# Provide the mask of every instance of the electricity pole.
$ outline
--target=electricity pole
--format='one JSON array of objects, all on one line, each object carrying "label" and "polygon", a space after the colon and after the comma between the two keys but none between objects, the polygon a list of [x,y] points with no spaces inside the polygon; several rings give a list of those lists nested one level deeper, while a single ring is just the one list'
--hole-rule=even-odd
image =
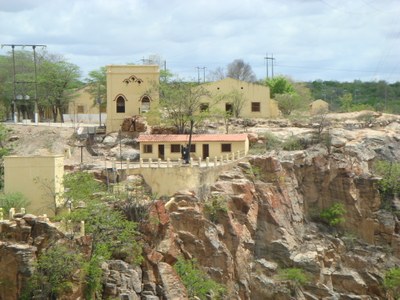
[{"label": "electricity pole", "polygon": [[[14,115],[13,118],[15,123],[17,123],[16,100],[17,100],[16,89],[16,84],[23,84],[34,83],[34,118],[35,124],[38,124],[38,98],[37,75],[37,66],[36,47],[46,48],[46,45],[34,44],[2,44],[0,48],[7,47],[11,47],[12,51],[13,63],[13,91],[14,95],[13,104]],[[16,81],[16,74],[15,53],[15,47],[20,47],[23,49],[26,47],[32,47],[33,52],[34,66],[34,81]]]},{"label": "electricity pole", "polygon": [[268,61],[271,60],[272,72],[272,76],[271,78],[275,77],[274,76],[274,62],[275,58],[274,58],[272,53],[270,58],[267,53],[266,56],[264,58],[266,61],[266,77],[268,80],[269,76]]},{"label": "electricity pole", "polygon": [[198,78],[198,84],[200,84],[200,69],[204,70],[203,71],[203,84],[205,81],[205,73],[206,67],[198,67],[197,65],[196,70],[197,68]]}]

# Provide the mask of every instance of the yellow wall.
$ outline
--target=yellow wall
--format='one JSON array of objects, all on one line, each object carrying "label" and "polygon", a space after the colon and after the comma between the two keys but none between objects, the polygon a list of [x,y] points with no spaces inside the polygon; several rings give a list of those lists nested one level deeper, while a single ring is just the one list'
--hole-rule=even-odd
[{"label": "yellow wall", "polygon": [[8,156],[4,157],[4,189],[5,193],[20,192],[32,203],[27,208],[27,213],[54,215],[54,200],[59,206],[63,200],[59,197],[63,191],[64,157],[60,155],[51,155],[49,156]]},{"label": "yellow wall", "polygon": [[[248,153],[249,147],[249,142],[247,138],[245,141],[234,141],[214,142],[216,141],[208,142],[192,142],[192,144],[196,145],[196,152],[191,152],[191,158],[196,159],[203,158],[203,144],[209,144],[209,159],[213,160],[216,155],[218,159],[223,155],[230,154],[234,151],[235,156],[239,150],[242,156]],[[143,159],[147,159],[151,158],[154,160],[160,158],[158,145],[164,145],[164,152],[165,156],[163,160],[169,158],[172,160],[176,160],[180,159],[182,155],[181,152],[177,153],[171,153],[171,144],[179,144],[186,147],[186,144],[177,142],[140,142],[140,157]],[[231,144],[231,152],[221,152],[221,143],[226,144]],[[144,145],[149,145],[149,144],[153,145],[152,147],[153,153],[144,153]]]},{"label": "yellow wall", "polygon": [[[69,104],[68,109],[68,113],[71,114],[80,114],[78,113],[87,114],[98,114],[99,112],[99,106],[96,104],[94,104],[94,100],[92,95],[90,94],[88,90],[89,89],[87,86],[77,90],[74,94],[74,98],[73,99]],[[79,105],[83,107],[83,112],[79,112],[78,109]]]},{"label": "yellow wall", "polygon": [[[225,78],[225,79],[215,82],[203,84],[202,87],[209,91],[212,97],[204,97],[200,102],[206,103],[210,103],[210,108],[213,107],[221,111],[225,111],[225,104],[231,102],[227,99],[214,104],[214,99],[223,94],[228,94],[234,90],[243,94],[245,101],[239,117],[248,118],[273,118],[279,116],[279,110],[276,101],[270,99],[270,91],[269,87],[264,86],[257,84],[250,83],[230,78]],[[251,102],[260,102],[260,112],[251,112]]]},{"label": "yellow wall", "polygon": [[181,190],[193,190],[199,199],[203,199],[210,187],[220,175],[222,171],[231,169],[232,167],[237,165],[237,162],[232,162],[219,166],[206,168],[190,167],[186,165],[185,167],[161,168],[137,168],[129,170],[128,174],[138,174],[142,175],[145,181],[151,188],[151,192],[159,196],[171,196]]},{"label": "yellow wall", "polygon": [[[143,96],[148,95],[150,99],[150,107],[157,106],[158,100],[158,93],[155,89],[159,81],[159,65],[108,65],[107,70],[107,132],[118,131],[124,118],[144,113],[142,108],[141,110],[141,100]],[[125,113],[117,113],[116,104],[116,100],[119,95],[124,96],[126,100],[125,105]]]}]

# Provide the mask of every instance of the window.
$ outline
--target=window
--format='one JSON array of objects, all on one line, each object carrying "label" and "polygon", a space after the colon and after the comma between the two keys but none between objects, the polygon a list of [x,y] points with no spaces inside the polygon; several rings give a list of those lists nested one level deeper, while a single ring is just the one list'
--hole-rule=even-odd
[{"label": "window", "polygon": [[149,97],[145,96],[141,99],[141,112],[144,113],[149,111],[150,109],[150,101]]},{"label": "window", "polygon": [[125,99],[121,96],[119,96],[116,101],[116,112],[119,113],[125,113]]},{"label": "window", "polygon": [[251,105],[251,111],[254,112],[260,112],[260,102],[252,102]]},{"label": "window", "polygon": [[191,144],[191,147],[190,152],[196,152],[196,145],[195,144]]},{"label": "window", "polygon": [[201,103],[200,106],[200,110],[201,112],[205,112],[209,111],[209,103]]},{"label": "window", "polygon": [[225,111],[232,114],[233,110],[233,107],[231,103],[226,103],[225,106]]},{"label": "window", "polygon": [[171,153],[180,153],[181,150],[181,146],[178,144],[171,144]]},{"label": "window", "polygon": [[153,153],[153,149],[152,151],[153,148],[151,144],[144,144],[143,147],[143,153]]},{"label": "window", "polygon": [[77,108],[77,113],[84,113],[84,106],[82,105],[78,105]]},{"label": "window", "polygon": [[231,152],[231,144],[221,144],[221,152]]}]

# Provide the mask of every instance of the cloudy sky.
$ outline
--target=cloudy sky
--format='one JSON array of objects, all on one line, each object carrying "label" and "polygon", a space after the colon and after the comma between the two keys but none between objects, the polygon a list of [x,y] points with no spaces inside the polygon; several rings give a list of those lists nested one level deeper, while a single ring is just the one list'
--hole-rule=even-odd
[{"label": "cloudy sky", "polygon": [[[235,59],[242,59],[251,65],[258,79],[266,78],[268,61],[268,76],[272,75],[272,60],[264,57],[274,57],[274,75],[282,74],[299,81],[326,80],[352,81],[356,79],[367,81],[373,80],[400,81],[400,0],[201,0],[0,0],[0,44],[45,44],[49,53],[61,54],[69,61],[79,66],[84,77],[90,71],[109,64],[141,63],[142,59],[154,55],[160,55],[170,70],[181,77],[197,79],[199,73],[197,67],[205,68],[205,75],[219,67],[224,67]],[[2,47],[0,54],[5,54],[10,48]],[[204,69],[200,69],[201,79]]]}]

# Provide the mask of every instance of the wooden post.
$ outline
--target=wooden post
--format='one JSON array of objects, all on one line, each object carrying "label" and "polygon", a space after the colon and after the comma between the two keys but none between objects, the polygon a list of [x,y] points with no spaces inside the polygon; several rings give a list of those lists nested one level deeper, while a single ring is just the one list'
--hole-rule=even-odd
[{"label": "wooden post", "polygon": [[157,165],[158,168],[162,167],[161,166],[161,160],[162,159],[158,158]]},{"label": "wooden post", "polygon": [[198,160],[199,165],[199,169],[201,166],[202,159],[200,156]]},{"label": "wooden post", "polygon": [[149,158],[148,162],[149,166],[149,168],[151,168],[152,162],[152,158]]},{"label": "wooden post", "polygon": [[143,162],[143,158],[140,158],[139,163],[139,167],[142,168]]},{"label": "wooden post", "polygon": [[206,157],[206,167],[209,167],[209,157]]}]

